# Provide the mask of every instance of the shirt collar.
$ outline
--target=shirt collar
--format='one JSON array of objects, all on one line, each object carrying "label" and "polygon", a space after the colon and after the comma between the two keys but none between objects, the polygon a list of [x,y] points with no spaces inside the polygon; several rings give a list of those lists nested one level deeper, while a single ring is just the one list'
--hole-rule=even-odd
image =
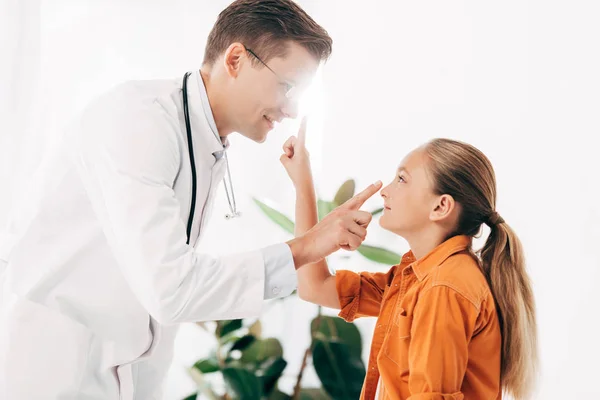
[{"label": "shirt collar", "polygon": [[[202,140],[202,146],[210,151],[217,160],[223,156],[224,150],[228,149],[229,145],[227,138],[220,138],[208,97],[207,91],[200,73],[197,69],[190,77],[190,81],[188,85],[188,101],[190,105],[189,110],[191,119],[192,130],[198,130]],[[195,79],[196,84],[192,84]]]},{"label": "shirt collar", "polygon": [[472,240],[469,236],[459,235],[451,238],[439,245],[426,255],[420,259],[416,260],[411,250],[402,257],[402,265],[410,264],[420,282],[430,273],[432,269],[438,266],[451,256],[467,249],[471,246]]}]

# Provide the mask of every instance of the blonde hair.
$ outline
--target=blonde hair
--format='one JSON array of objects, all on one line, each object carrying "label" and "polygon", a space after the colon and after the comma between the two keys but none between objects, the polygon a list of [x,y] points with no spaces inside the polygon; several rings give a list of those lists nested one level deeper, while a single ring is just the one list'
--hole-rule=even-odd
[{"label": "blonde hair", "polygon": [[436,194],[449,194],[462,208],[455,234],[467,235],[473,237],[479,233],[484,222],[492,228],[483,248],[478,253],[481,267],[493,294],[500,322],[502,336],[501,381],[503,391],[511,395],[516,399],[525,399],[530,397],[534,387],[538,360],[537,349],[537,330],[534,299],[529,277],[526,271],[522,245],[515,233],[496,212],[496,182],[493,168],[488,158],[480,151],[473,146],[462,142],[446,139],[435,139],[425,145],[424,149],[429,158],[428,170],[432,178]]}]

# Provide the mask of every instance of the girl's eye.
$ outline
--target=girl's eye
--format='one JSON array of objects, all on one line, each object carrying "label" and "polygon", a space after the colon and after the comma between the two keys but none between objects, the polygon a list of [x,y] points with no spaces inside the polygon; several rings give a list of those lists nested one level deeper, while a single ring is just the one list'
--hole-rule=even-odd
[{"label": "girl's eye", "polygon": [[402,176],[398,176],[398,180],[401,182],[405,183],[406,182],[404,178]]}]

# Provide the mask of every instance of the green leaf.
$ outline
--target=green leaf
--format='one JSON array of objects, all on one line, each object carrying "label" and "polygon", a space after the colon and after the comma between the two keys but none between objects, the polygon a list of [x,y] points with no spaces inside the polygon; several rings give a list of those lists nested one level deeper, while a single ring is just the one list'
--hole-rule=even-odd
[{"label": "green leaf", "polygon": [[317,202],[317,206],[319,222],[321,220],[335,208],[335,205],[331,202],[326,201],[318,199]]},{"label": "green leaf", "polygon": [[219,364],[217,359],[215,358],[207,358],[209,359],[204,359],[199,361],[195,363],[193,368],[194,368],[200,371],[201,373],[206,374],[215,372],[219,371]]},{"label": "green leaf", "polygon": [[299,399],[302,400],[331,400],[331,398],[324,389],[320,388],[304,388],[300,390],[300,395]]},{"label": "green leaf", "polygon": [[293,235],[294,233],[294,222],[282,213],[267,205],[260,201],[255,198],[253,198],[254,201],[259,207],[270,219],[276,223],[286,231]]},{"label": "green leaf", "polygon": [[311,321],[311,330],[312,336],[318,340],[332,341],[344,343],[349,346],[349,348],[353,355],[360,358],[362,353],[362,341],[360,333],[355,324],[349,323],[338,317],[324,316],[319,316]]},{"label": "green leaf", "polygon": [[384,208],[378,208],[378,209],[371,211],[372,216],[375,216],[383,212]]},{"label": "green leaf", "polygon": [[236,343],[244,337],[237,335],[233,333],[223,338],[227,340],[221,341],[221,344],[218,348],[219,353],[219,357],[227,363],[234,360],[231,354]]},{"label": "green leaf", "polygon": [[199,393],[196,393],[192,394],[183,399],[184,400],[196,400],[197,398],[197,394]]},{"label": "green leaf", "polygon": [[216,333],[219,338],[223,338],[230,333],[241,328],[242,326],[242,319],[234,319],[236,320],[231,320],[217,321],[217,326]]},{"label": "green leaf", "polygon": [[259,368],[257,369],[256,374],[260,379],[263,385],[263,393],[268,394],[274,389],[277,382],[281,376],[287,365],[287,362],[283,358],[279,357],[272,357],[261,364]]},{"label": "green leaf", "polygon": [[241,367],[227,367],[222,370],[223,377],[228,387],[229,391],[235,399],[244,400],[256,400],[262,397],[261,381],[251,372]]},{"label": "green leaf", "polygon": [[279,358],[283,358],[283,350],[279,340],[272,338],[266,339],[257,339],[244,350],[240,359],[241,362],[246,363],[261,363],[272,357]]},{"label": "green leaf", "polygon": [[354,196],[355,190],[355,181],[352,179],[348,179],[350,180],[345,181],[338,190],[334,198],[333,203],[337,206],[341,205]]},{"label": "green leaf", "polygon": [[277,389],[276,389],[271,392],[272,393],[268,396],[268,400],[291,400],[292,398],[291,396],[285,393],[284,393]]},{"label": "green leaf", "polygon": [[313,352],[313,363],[315,370],[325,389],[334,400],[359,399],[364,379],[366,373],[364,365],[360,357],[354,356],[349,346],[343,343],[328,341],[316,340]]},{"label": "green leaf", "polygon": [[239,350],[243,350],[253,343],[256,339],[256,337],[252,335],[245,335],[236,341],[233,346],[232,346],[230,351]]},{"label": "green leaf", "polygon": [[363,245],[359,246],[357,250],[358,252],[368,259],[376,262],[388,265],[395,265],[400,262],[401,256],[398,254],[386,249],[367,245]]}]

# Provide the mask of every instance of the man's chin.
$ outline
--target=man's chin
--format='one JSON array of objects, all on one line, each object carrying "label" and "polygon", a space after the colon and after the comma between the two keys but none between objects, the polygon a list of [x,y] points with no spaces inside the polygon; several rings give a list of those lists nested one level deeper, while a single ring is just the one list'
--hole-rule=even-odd
[{"label": "man's chin", "polygon": [[265,131],[258,131],[254,133],[253,137],[251,137],[252,140],[257,143],[264,143],[267,139],[268,135],[271,131],[272,130],[269,130]]},{"label": "man's chin", "polygon": [[257,130],[250,132],[237,132],[241,135],[257,143],[261,143],[265,142],[270,131],[255,131]]}]

